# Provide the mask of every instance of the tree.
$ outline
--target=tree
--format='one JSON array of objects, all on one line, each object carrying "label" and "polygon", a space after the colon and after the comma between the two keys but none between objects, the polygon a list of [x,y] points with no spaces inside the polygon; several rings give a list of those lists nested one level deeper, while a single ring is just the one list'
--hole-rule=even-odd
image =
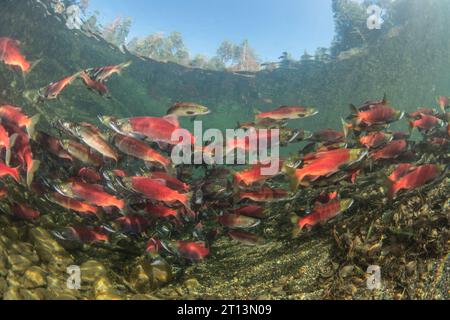
[{"label": "tree", "polygon": [[175,62],[181,64],[187,64],[189,61],[189,53],[184,43],[181,33],[177,32],[172,32],[165,41],[166,49],[169,56],[166,58],[170,61]]},{"label": "tree", "polygon": [[322,63],[327,63],[331,61],[331,57],[329,53],[329,49],[328,48],[320,47],[318,49],[317,47],[315,54],[315,58],[314,56],[315,61]]},{"label": "tree", "polygon": [[199,68],[205,68],[206,64],[207,66],[208,61],[207,57],[201,54],[197,54],[194,58],[190,63],[191,68],[192,67]]},{"label": "tree", "polygon": [[217,58],[221,60],[221,62],[225,65],[232,63],[233,63],[236,57],[236,49],[237,51],[236,45],[235,45],[227,40],[224,40],[220,46],[217,51]]},{"label": "tree", "polygon": [[308,50],[305,50],[303,55],[302,55],[300,60],[302,64],[303,63],[308,63],[312,61],[313,60],[313,56],[310,55],[307,51]]},{"label": "tree", "polygon": [[98,18],[99,12],[97,11],[95,11],[86,21],[83,26],[83,29],[92,33],[96,33],[100,34],[101,33],[100,29],[98,25]]},{"label": "tree", "polygon": [[243,71],[256,72],[260,70],[260,64],[258,58],[253,50],[250,46],[248,40],[244,40],[240,47],[236,47],[234,60],[237,63],[230,68],[234,71]]},{"label": "tree", "polygon": [[280,68],[287,69],[291,69],[295,67],[296,67],[297,62],[294,60],[291,54],[285,51],[282,54],[279,58],[280,62]]},{"label": "tree", "polygon": [[335,23],[335,37],[333,41],[331,52],[333,57],[337,57],[342,52],[358,47],[362,47],[366,42],[364,34],[365,29],[367,29],[367,15],[361,4],[352,0],[332,0],[332,7]]},{"label": "tree", "polygon": [[130,51],[142,56],[154,59],[160,61],[168,61],[186,65],[189,63],[189,53],[184,43],[181,33],[177,32],[172,32],[169,36],[165,37],[163,33],[156,33],[143,38],[133,38],[128,44],[128,48]]},{"label": "tree", "polygon": [[[395,24],[396,10],[397,4],[406,4],[411,7],[411,1],[377,0],[378,1],[370,0],[357,1],[351,0],[332,0],[332,7],[334,16],[336,33],[331,50],[331,55],[335,58],[341,53],[350,49],[374,46],[378,45],[383,36],[387,34],[392,27],[399,24]],[[382,29],[374,29],[368,28],[367,24],[369,16],[367,9],[374,4],[378,6],[382,9],[380,18],[382,25]]]},{"label": "tree", "polygon": [[111,43],[116,45],[120,45],[117,40],[118,38],[118,33],[120,32],[120,28],[122,23],[122,21],[121,17],[116,17],[116,19],[106,26],[103,31],[103,38],[107,41]]},{"label": "tree", "polygon": [[206,69],[220,71],[220,70],[224,70],[226,67],[226,66],[220,58],[216,56],[216,57],[211,58],[207,63],[205,67]]},{"label": "tree", "polygon": [[130,17],[126,17],[121,23],[116,30],[114,38],[115,42],[113,42],[119,46],[124,45],[129,34],[131,30],[132,23],[132,19]]}]

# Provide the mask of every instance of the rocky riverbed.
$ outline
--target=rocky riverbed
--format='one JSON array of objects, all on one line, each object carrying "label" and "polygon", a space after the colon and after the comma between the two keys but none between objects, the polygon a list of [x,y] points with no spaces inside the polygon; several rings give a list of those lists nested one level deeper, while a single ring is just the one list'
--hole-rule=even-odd
[{"label": "rocky riverbed", "polygon": [[[5,214],[0,214],[0,298],[7,300],[80,299],[311,299],[333,298],[338,299],[406,299],[411,298],[434,299],[449,299],[449,243],[448,220],[440,230],[422,227],[417,233],[416,241],[396,239],[405,251],[396,254],[390,241],[384,241],[380,248],[374,247],[381,253],[374,261],[385,271],[382,290],[367,290],[363,268],[367,265],[362,252],[347,255],[348,246],[340,249],[333,234],[342,230],[355,230],[362,225],[368,228],[373,220],[377,222],[387,208],[380,203],[378,210],[372,210],[370,219],[360,220],[366,212],[362,209],[330,225],[294,241],[288,237],[290,225],[284,217],[289,215],[289,204],[285,208],[285,212],[277,212],[274,219],[268,221],[264,231],[266,242],[260,246],[245,246],[224,238],[214,243],[211,258],[200,264],[168,264],[162,261],[153,262],[147,257],[112,251],[107,248],[72,247],[66,243],[60,243],[50,232],[49,226],[53,223],[51,216],[43,216],[33,224],[14,220]],[[397,222],[391,226],[401,225],[400,220],[409,223],[408,215],[416,214],[419,221],[425,215],[433,221],[449,215],[449,181],[447,177],[439,185],[431,186],[390,208]],[[67,269],[71,265],[79,266],[81,273],[81,288],[76,291],[67,287],[69,276]],[[357,241],[361,235],[354,232],[347,241]],[[371,231],[374,235],[387,239],[391,235]],[[414,212],[407,212],[410,205],[420,208]]]}]

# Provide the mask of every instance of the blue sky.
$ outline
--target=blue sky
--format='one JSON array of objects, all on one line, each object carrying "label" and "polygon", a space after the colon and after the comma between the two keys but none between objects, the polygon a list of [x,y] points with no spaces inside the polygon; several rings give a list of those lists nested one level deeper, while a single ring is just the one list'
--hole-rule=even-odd
[{"label": "blue sky", "polygon": [[118,16],[124,17],[131,16],[134,20],[131,36],[144,36],[151,33],[160,32],[167,34],[173,31],[178,31],[182,33],[186,44],[192,54],[201,53],[212,57],[220,44],[225,39],[238,43],[247,38],[262,60],[267,61],[275,61],[284,50],[292,53],[296,58],[300,57],[305,49],[312,52],[319,46],[328,47],[332,41],[334,30],[331,7],[331,0],[90,0],[90,11],[99,10],[102,23],[114,20]]}]

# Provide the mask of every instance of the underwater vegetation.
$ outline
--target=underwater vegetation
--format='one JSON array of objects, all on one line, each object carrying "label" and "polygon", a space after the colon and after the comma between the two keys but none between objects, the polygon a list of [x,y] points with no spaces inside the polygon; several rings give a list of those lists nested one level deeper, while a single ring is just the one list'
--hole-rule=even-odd
[{"label": "underwater vegetation", "polygon": [[[442,96],[428,108],[404,111],[386,98],[352,106],[342,121],[342,129],[331,129],[314,123],[310,131],[292,128],[292,120],[311,124],[323,109],[293,105],[269,108],[264,112],[240,116],[240,128],[257,128],[258,141],[279,130],[280,146],[291,150],[291,155],[277,159],[279,170],[270,175],[262,175],[263,164],[240,167],[173,165],[170,155],[171,148],[179,142],[171,138],[174,131],[185,127],[183,118],[205,118],[215,113],[215,107],[201,102],[161,103],[158,110],[130,108],[116,113],[114,108],[98,108],[93,104],[89,114],[78,118],[78,107],[70,102],[74,90],[81,97],[94,97],[106,105],[119,94],[120,83],[125,83],[134,64],[125,59],[109,66],[106,62],[83,68],[71,66],[71,71],[52,76],[43,86],[29,87],[28,79],[43,66],[38,60],[31,62],[21,39],[5,33],[0,40],[1,77],[24,79],[28,89],[8,86],[0,104],[1,175],[0,294],[7,299],[95,298],[99,299],[213,297],[264,298],[448,298],[448,277],[445,273],[449,246],[449,168],[450,134],[448,97]],[[372,293],[366,289],[366,268],[371,265],[381,265],[385,291]],[[254,262],[255,272],[266,263],[274,264],[267,269],[283,274],[276,286],[268,291],[264,279],[271,274],[255,276],[248,261]],[[81,265],[83,287],[78,292],[66,287],[66,268],[71,265]],[[229,281],[221,287],[214,283],[214,277],[224,273]],[[231,149],[248,148],[249,140],[233,141]],[[231,290],[232,285],[251,287],[254,292]],[[393,127],[403,122],[409,129],[398,130]],[[125,94],[134,95],[131,85]]]}]

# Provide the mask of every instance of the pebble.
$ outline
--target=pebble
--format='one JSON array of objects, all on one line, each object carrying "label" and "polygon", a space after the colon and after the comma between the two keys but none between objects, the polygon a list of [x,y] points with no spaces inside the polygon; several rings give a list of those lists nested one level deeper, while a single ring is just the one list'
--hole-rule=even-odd
[{"label": "pebble", "polygon": [[138,264],[134,269],[131,275],[131,285],[133,285],[137,291],[141,292],[145,292],[150,290],[150,289],[154,288],[154,285],[152,273],[152,268],[151,266],[147,266],[144,264]]},{"label": "pebble", "polygon": [[42,268],[35,266],[34,266],[25,271],[24,278],[24,284],[26,288],[31,289],[37,288],[39,287],[43,287],[47,285],[47,281],[46,279],[45,272]]},{"label": "pebble", "polygon": [[187,279],[184,283],[184,286],[188,289],[190,290],[194,290],[202,286],[196,278],[189,278],[191,279]]},{"label": "pebble", "polygon": [[81,278],[82,282],[93,283],[98,279],[107,274],[107,270],[103,264],[97,261],[93,260],[89,260],[81,265],[80,267],[81,271]]},{"label": "pebble", "polygon": [[20,294],[19,291],[19,289],[14,287],[9,287],[5,292],[3,296],[3,300],[21,300],[23,299]]},{"label": "pebble", "polygon": [[55,240],[52,237],[45,229],[39,227],[34,229],[30,230],[30,237],[34,244],[37,252],[42,261],[49,264],[56,266],[61,270],[65,270],[68,266],[72,264],[72,259],[63,247]]},{"label": "pebble", "polygon": [[165,284],[172,280],[172,271],[170,265],[166,262],[162,260],[157,260],[151,264],[152,276],[156,283],[160,286]]},{"label": "pebble", "polygon": [[21,297],[25,300],[43,300],[46,298],[42,291],[35,290],[21,289],[19,290]]},{"label": "pebble", "polygon": [[27,257],[20,255],[16,254],[12,254],[8,256],[8,262],[10,266],[11,264],[11,270],[18,273],[22,273],[26,271],[30,266],[31,268],[32,263]]}]

